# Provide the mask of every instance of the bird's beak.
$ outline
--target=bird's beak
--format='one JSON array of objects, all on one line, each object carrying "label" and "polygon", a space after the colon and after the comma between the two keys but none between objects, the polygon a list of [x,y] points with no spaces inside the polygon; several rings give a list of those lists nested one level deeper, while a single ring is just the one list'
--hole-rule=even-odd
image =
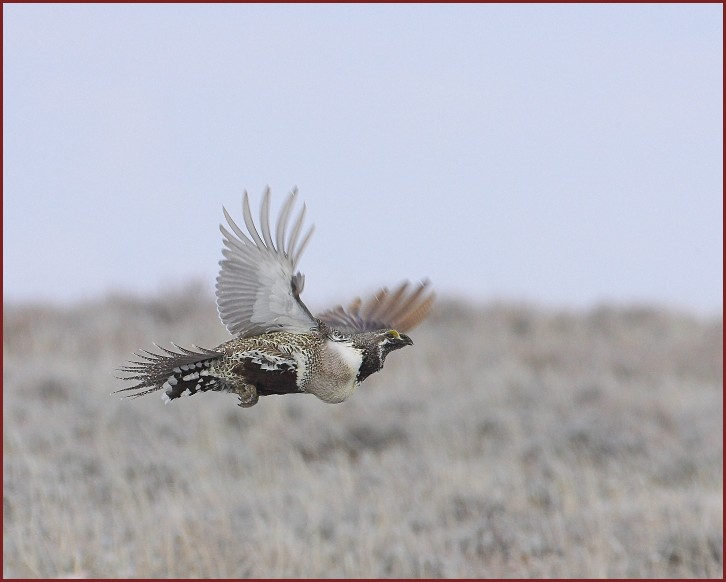
[{"label": "bird's beak", "polygon": [[402,343],[402,345],[413,345],[413,342],[410,337],[404,334],[400,334],[400,339]]}]

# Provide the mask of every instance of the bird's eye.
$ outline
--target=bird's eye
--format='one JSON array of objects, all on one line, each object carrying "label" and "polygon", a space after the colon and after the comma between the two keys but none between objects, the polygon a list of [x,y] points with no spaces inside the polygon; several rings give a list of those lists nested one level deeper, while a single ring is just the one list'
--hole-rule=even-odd
[{"label": "bird's eye", "polygon": [[393,339],[399,339],[400,337],[400,333],[395,330],[389,330],[386,335],[390,338]]},{"label": "bird's eye", "polygon": [[342,341],[348,339],[349,337],[348,335],[344,334],[337,330],[333,329],[328,335],[329,338],[334,341]]}]

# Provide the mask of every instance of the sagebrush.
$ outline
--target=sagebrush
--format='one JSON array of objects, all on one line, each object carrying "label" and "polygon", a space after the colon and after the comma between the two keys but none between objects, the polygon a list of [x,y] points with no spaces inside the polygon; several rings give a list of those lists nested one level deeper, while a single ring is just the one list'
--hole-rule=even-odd
[{"label": "sagebrush", "polygon": [[415,347],[390,357],[384,374],[370,378],[348,402],[329,406],[308,395],[268,396],[252,409],[237,408],[234,395],[200,394],[166,406],[154,395],[124,402],[108,394],[121,386],[113,371],[138,349],[160,344],[214,346],[227,338],[211,299],[195,288],[160,298],[139,299],[117,296],[64,308],[39,305],[5,305],[3,337],[4,577],[177,577],[722,577],[723,476],[723,317],[706,318],[649,307],[605,307],[579,312],[556,311],[515,304],[470,305],[443,298],[425,324],[411,332]]}]

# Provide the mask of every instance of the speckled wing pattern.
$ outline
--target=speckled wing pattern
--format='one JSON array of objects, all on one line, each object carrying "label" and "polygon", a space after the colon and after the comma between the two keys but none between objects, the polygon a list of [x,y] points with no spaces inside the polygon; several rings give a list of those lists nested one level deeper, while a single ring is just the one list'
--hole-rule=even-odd
[{"label": "speckled wing pattern", "polygon": [[395,329],[400,332],[406,332],[420,323],[428,314],[434,302],[435,295],[430,289],[430,282],[426,279],[410,290],[408,281],[402,283],[392,291],[384,287],[365,301],[358,298],[351,302],[347,308],[337,306],[318,315],[319,319],[328,325],[347,333],[354,333],[384,329]]},{"label": "speckled wing pattern", "polygon": [[314,230],[312,226],[302,236],[305,211],[304,204],[288,235],[287,230],[297,193],[296,189],[290,193],[280,212],[273,241],[269,220],[270,192],[268,187],[263,198],[260,217],[261,235],[255,227],[246,191],[243,200],[243,217],[248,234],[240,229],[225,208],[223,211],[232,233],[221,224],[220,229],[224,237],[223,258],[216,285],[217,305],[220,318],[230,333],[240,337],[246,337],[276,331],[286,331],[296,333],[307,333],[316,326],[316,322],[300,298],[304,283],[304,276],[295,270],[300,257]]}]

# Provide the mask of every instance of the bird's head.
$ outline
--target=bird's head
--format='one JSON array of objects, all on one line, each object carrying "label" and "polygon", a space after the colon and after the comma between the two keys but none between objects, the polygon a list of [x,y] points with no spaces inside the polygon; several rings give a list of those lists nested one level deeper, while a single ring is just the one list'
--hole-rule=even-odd
[{"label": "bird's head", "polygon": [[386,354],[390,352],[404,347],[409,345],[413,345],[413,342],[410,337],[401,333],[394,329],[386,330],[381,333],[379,337],[379,344],[383,352]]},{"label": "bird's head", "polygon": [[413,345],[413,342],[409,336],[401,333],[394,329],[384,329],[376,331],[360,333],[352,336],[352,344],[363,352],[363,362],[359,371],[357,381],[361,382],[370,375],[382,369],[387,355],[391,352],[409,345]]}]

